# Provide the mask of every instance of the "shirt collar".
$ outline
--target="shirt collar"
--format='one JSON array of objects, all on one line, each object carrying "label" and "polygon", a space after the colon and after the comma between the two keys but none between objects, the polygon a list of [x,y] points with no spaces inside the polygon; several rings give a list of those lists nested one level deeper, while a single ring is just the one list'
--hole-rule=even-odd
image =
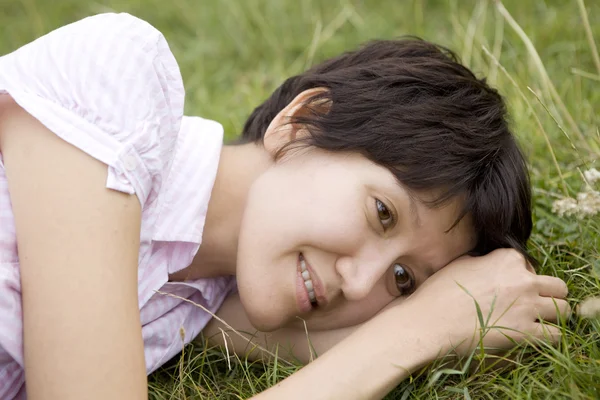
[{"label": "shirt collar", "polygon": [[182,121],[175,149],[175,153],[170,171],[159,195],[159,213],[153,236],[153,240],[172,242],[179,241],[192,243],[200,245],[211,193],[215,180],[223,142],[223,127],[217,122],[197,117],[184,117]]}]

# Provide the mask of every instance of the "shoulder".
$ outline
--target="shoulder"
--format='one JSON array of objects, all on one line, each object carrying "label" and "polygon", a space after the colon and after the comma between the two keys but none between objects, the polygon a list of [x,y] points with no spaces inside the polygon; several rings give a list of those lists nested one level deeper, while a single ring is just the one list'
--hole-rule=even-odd
[{"label": "shoulder", "polygon": [[8,92],[19,105],[57,135],[110,167],[109,188],[138,194],[143,205],[145,199],[159,189],[163,176],[169,168],[183,114],[184,88],[178,65],[163,35],[149,23],[128,14],[101,14],[86,18],[60,28],[0,59],[0,92]]}]

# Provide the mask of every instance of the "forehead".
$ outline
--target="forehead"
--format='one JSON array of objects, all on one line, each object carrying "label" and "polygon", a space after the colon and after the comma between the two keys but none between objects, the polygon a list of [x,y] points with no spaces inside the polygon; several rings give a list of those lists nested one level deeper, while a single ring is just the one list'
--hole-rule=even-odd
[{"label": "forehead", "polygon": [[453,260],[472,250],[476,244],[476,236],[470,215],[465,215],[459,222],[455,223],[462,210],[462,201],[456,200],[438,208],[429,208],[418,202],[416,207],[419,214],[419,222],[413,226],[413,234],[416,238],[411,253],[420,258],[419,262],[424,264],[435,272]]}]

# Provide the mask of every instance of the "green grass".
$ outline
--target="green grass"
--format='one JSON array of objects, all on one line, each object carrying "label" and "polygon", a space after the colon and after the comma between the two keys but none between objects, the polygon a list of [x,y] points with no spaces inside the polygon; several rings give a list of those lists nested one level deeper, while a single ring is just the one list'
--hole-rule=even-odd
[{"label": "green grass", "polygon": [[[179,61],[187,91],[186,112],[221,121],[230,139],[240,132],[247,114],[287,77],[304,70],[308,65],[374,38],[390,38],[412,33],[455,49],[464,62],[502,91],[509,104],[513,126],[530,161],[534,191],[535,230],[531,243],[533,253],[541,262],[541,272],[566,279],[573,304],[591,294],[600,294],[600,217],[582,219],[554,215],[551,203],[557,198],[576,195],[584,186],[580,171],[593,167],[600,168],[600,66],[595,60],[578,0],[547,1],[505,0],[503,13],[495,1],[446,1],[350,0],[328,1],[306,0],[100,0],[93,2],[77,0],[0,0],[0,54],[6,53],[59,26],[91,14],[111,10],[126,11],[149,21],[164,33]],[[389,399],[600,399],[600,321],[572,320],[564,325],[564,341],[556,348],[543,346],[516,350],[514,367],[496,372],[480,369],[472,373],[445,370],[436,366],[397,387]],[[231,359],[218,350],[190,344],[181,356],[150,377],[150,397],[154,399],[230,399],[250,397],[295,371],[280,364],[263,364]],[[587,16],[592,35],[600,42],[600,2],[587,0]]]}]

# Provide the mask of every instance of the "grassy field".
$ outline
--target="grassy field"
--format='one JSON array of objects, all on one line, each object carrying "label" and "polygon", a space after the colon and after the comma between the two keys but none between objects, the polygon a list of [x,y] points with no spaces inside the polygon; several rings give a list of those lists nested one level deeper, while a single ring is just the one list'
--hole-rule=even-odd
[{"label": "grassy field", "polygon": [[[392,38],[412,33],[455,49],[464,63],[501,90],[509,103],[513,126],[530,161],[534,194],[535,229],[530,249],[541,262],[541,272],[558,276],[568,282],[572,304],[600,291],[600,215],[558,215],[553,209],[554,201],[580,196],[580,201],[570,200],[572,207],[587,205],[600,208],[599,194],[586,187],[584,172],[592,168],[600,169],[600,60],[592,38],[600,42],[600,2],[593,0],[531,0],[483,1],[311,0],[96,0],[0,0],[0,54],[6,53],[59,26],[91,14],[108,11],[126,11],[147,20],[163,32],[179,62],[187,91],[186,112],[218,120],[224,125],[229,139],[241,131],[246,115],[288,76],[303,71],[307,66],[373,38]],[[496,372],[482,369],[469,373],[434,367],[396,388],[389,399],[600,399],[600,321],[573,319],[564,325],[564,339],[558,348],[518,349],[512,368]],[[180,357],[150,377],[150,399],[232,399],[249,397],[292,373],[296,368],[280,364],[255,364],[224,355],[221,351],[190,344]]]}]

